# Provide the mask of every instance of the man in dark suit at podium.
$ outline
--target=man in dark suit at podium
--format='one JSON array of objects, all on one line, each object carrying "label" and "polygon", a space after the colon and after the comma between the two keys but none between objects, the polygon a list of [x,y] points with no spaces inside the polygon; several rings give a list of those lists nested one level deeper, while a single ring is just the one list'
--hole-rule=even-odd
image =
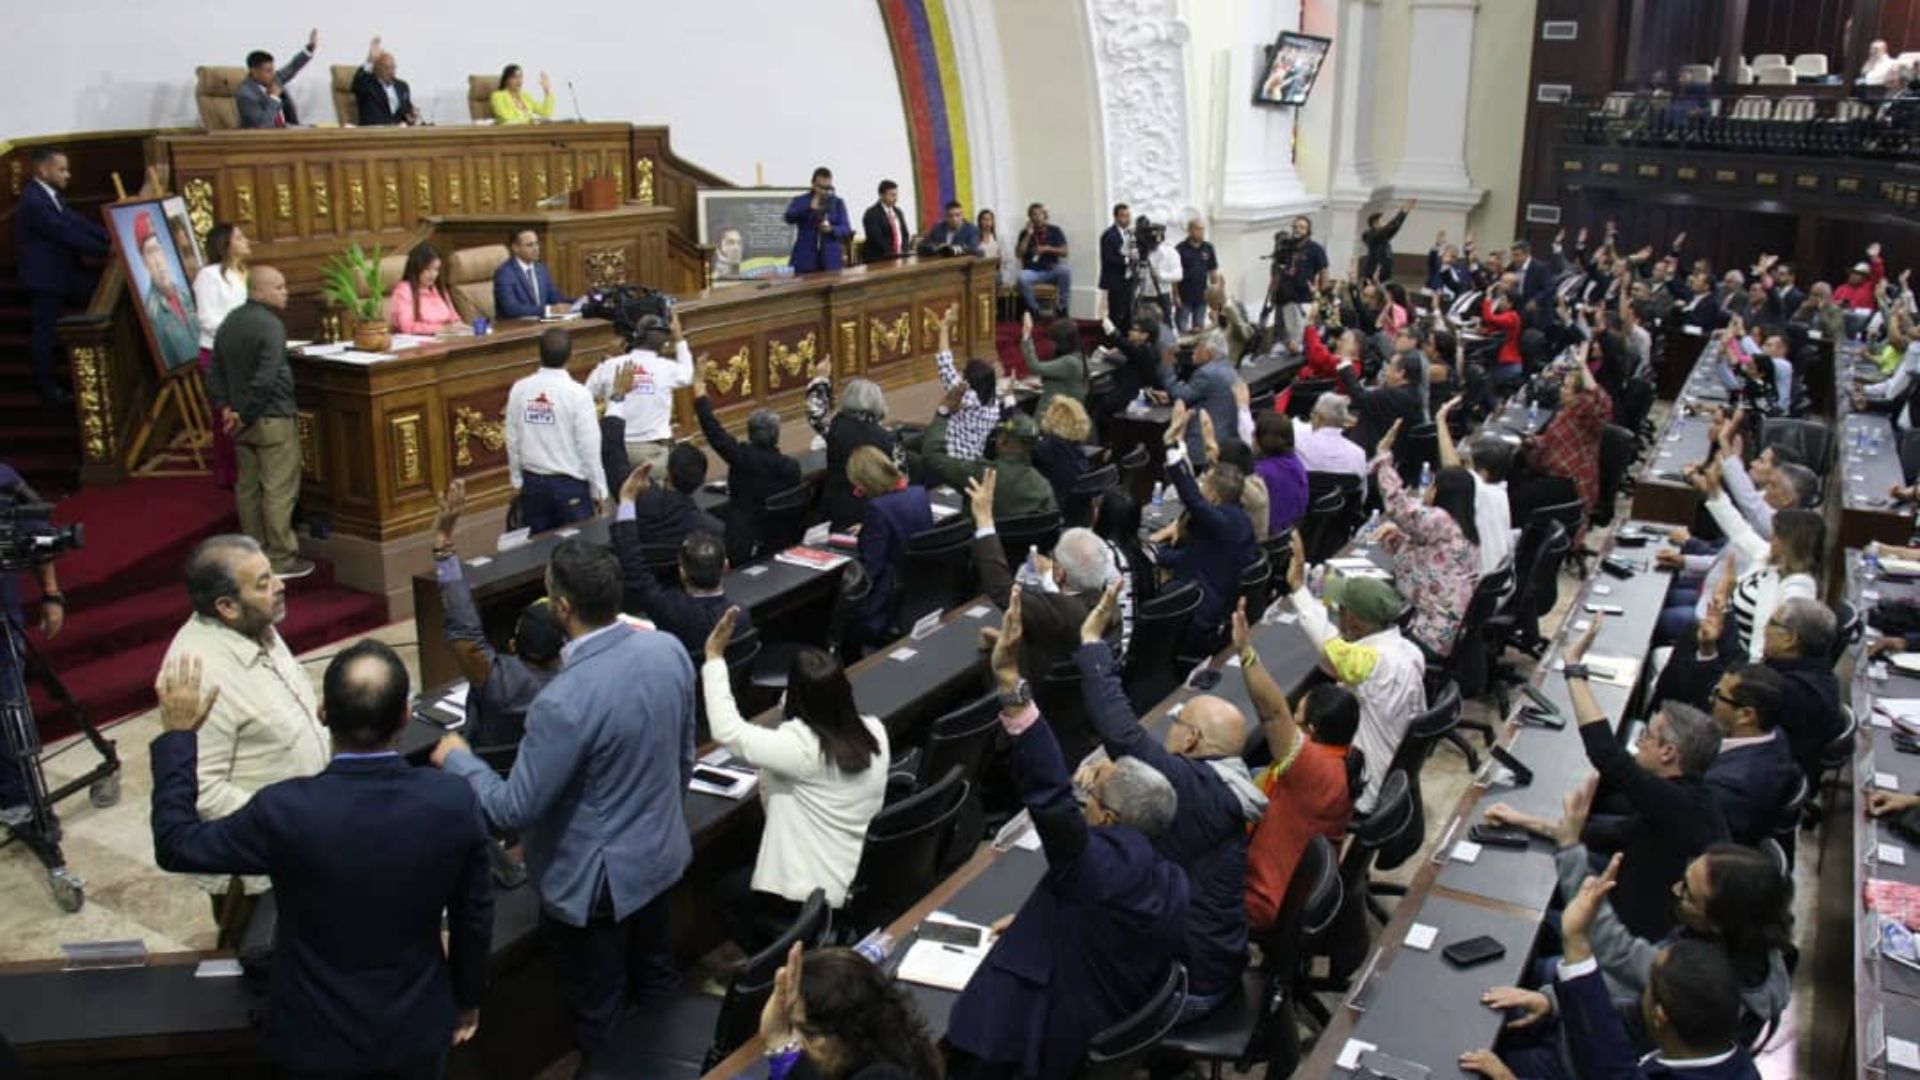
[{"label": "man in dark suit at podium", "polygon": [[905,213],[898,206],[899,191],[897,183],[891,180],[882,180],[878,186],[879,201],[865,211],[863,218],[863,231],[862,262],[872,263],[900,258],[911,250],[912,232]]},{"label": "man in dark suit at podium", "polygon": [[33,179],[21,188],[16,219],[16,237],[20,278],[29,294],[32,314],[31,355],[34,386],[44,400],[57,405],[69,404],[71,397],[54,377],[57,344],[56,327],[63,305],[84,305],[93,291],[95,276],[82,263],[82,258],[102,258],[108,253],[108,239],[103,227],[66,205],[62,195],[70,179],[68,156],[57,148],[41,147],[31,153]]},{"label": "man in dark suit at podium", "polygon": [[835,193],[831,170],[820,166],[813,172],[810,191],[791,200],[783,216],[784,222],[797,227],[790,256],[790,268],[795,274],[842,269],[844,262],[843,244],[852,234],[845,203]]},{"label": "man in dark suit at podium", "polygon": [[1125,204],[1118,204],[1113,209],[1113,223],[1100,237],[1100,272],[1098,287],[1105,292],[1107,300],[1107,317],[1115,327],[1131,326],[1135,284],[1135,249],[1130,208]]},{"label": "man in dark suit at podium", "polygon": [[567,306],[572,302],[559,292],[546,265],[540,261],[541,245],[537,232],[529,227],[513,231],[510,240],[511,257],[496,270],[493,280],[493,291],[496,319],[536,318]]},{"label": "man in dark suit at podium", "polygon": [[279,911],[275,966],[266,1008],[265,1047],[278,1066],[295,1074],[440,1077],[450,1047],[474,1035],[488,976],[494,908],[485,823],[473,790],[458,777],[412,767],[392,747],[410,717],[408,675],[397,654],[386,644],[365,640],[342,651],[326,669],[319,717],[332,736],[333,761],[320,775],[270,784],[229,817],[203,823],[195,810],[197,734],[220,690],[202,686],[200,660],[192,657],[162,673],[157,686],[163,731],[151,745],[153,784],[151,819],[157,863],[169,871],[271,874]]},{"label": "man in dark suit at podium", "polygon": [[354,75],[352,87],[357,109],[358,126],[389,126],[418,124],[419,117],[410,95],[410,88],[407,82],[396,77],[396,62],[394,56],[381,48],[381,37],[375,36],[372,40],[367,59]]}]

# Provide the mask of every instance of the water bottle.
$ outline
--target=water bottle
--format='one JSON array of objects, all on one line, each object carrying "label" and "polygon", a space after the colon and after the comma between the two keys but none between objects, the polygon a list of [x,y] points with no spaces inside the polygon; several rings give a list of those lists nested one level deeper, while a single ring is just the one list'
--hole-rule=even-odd
[{"label": "water bottle", "polygon": [[1433,482],[1433,470],[1430,462],[1423,462],[1420,469],[1418,488],[1423,493],[1430,488]]},{"label": "water bottle", "polygon": [[1879,555],[1879,544],[1877,540],[1869,543],[1862,553],[1861,560],[1861,568],[1864,579],[1869,583],[1877,580],[1881,573],[1881,563]]},{"label": "water bottle", "polygon": [[1530,398],[1528,405],[1526,420],[1526,427],[1529,434],[1537,431],[1540,421],[1540,416],[1538,403]]},{"label": "water bottle", "polygon": [[1163,502],[1165,489],[1165,481],[1155,482],[1151,497],[1151,504],[1156,507],[1160,506]]},{"label": "water bottle", "polygon": [[1380,524],[1380,511],[1374,510],[1364,524],[1361,533],[1361,540],[1365,543],[1370,543],[1376,535]]},{"label": "water bottle", "polygon": [[854,950],[876,966],[882,966],[890,955],[894,942],[893,936],[882,928],[876,928],[863,938],[854,946]]},{"label": "water bottle", "polygon": [[1034,546],[1029,545],[1021,571],[1021,580],[1023,584],[1031,584],[1039,581],[1039,573]]}]

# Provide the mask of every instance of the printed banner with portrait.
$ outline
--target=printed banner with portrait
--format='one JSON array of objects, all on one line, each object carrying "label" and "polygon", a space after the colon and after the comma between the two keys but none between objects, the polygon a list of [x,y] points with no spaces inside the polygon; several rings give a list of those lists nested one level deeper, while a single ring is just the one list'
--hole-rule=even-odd
[{"label": "printed banner with portrait", "polygon": [[183,200],[176,195],[163,198],[129,200],[104,207],[107,227],[119,256],[155,362],[163,376],[197,361],[200,333],[191,281],[204,261]]},{"label": "printed banner with portrait", "polygon": [[712,275],[714,282],[773,276],[788,272],[796,227],[784,221],[784,213],[791,200],[808,192],[808,188],[701,189],[697,194],[699,240],[714,247]]}]

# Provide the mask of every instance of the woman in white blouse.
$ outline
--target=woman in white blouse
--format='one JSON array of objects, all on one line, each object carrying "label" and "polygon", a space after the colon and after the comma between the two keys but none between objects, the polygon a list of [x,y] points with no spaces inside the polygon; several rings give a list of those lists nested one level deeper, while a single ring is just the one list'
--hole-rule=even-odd
[{"label": "woman in white blouse", "polygon": [[1733,654],[1757,662],[1763,658],[1764,630],[1779,604],[1791,598],[1819,599],[1817,576],[1821,567],[1826,529],[1824,519],[1816,510],[1784,509],[1774,513],[1772,540],[1761,537],[1722,490],[1720,464],[1716,461],[1696,475],[1696,484],[1707,497],[1706,508],[1730,543],[1746,555],[1748,568],[1736,579],[1731,600],[1731,646]]},{"label": "woman in white blouse", "polygon": [[771,729],[744,720],[733,698],[725,657],[739,609],[731,607],[718,622],[707,641],[701,681],[712,737],[735,756],[760,769],[759,789],[766,819],[758,855],[749,880],[742,873],[723,880],[715,889],[720,915],[738,944],[751,954],[771,943],[790,924],[813,889],[823,889],[828,903],[836,909],[844,906],[862,855],[868,825],[884,804],[889,758],[887,731],[878,720],[858,713],[844,668],[824,650],[802,649],[795,655],[785,698],[786,720]]},{"label": "woman in white blouse", "polygon": [[[207,261],[194,278],[192,287],[199,326],[199,366],[203,376],[209,368],[215,335],[228,314],[245,303],[248,294],[247,265],[251,253],[248,239],[239,226],[221,222],[209,230],[205,242]],[[216,424],[213,431],[212,471],[216,484],[231,489],[238,479],[233,438]]]}]

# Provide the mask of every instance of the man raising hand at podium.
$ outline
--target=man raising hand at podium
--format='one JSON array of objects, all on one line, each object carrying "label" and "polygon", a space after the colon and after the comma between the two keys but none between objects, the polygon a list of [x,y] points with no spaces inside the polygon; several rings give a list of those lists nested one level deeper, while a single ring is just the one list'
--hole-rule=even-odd
[{"label": "man raising hand at podium", "polygon": [[793,198],[784,215],[784,220],[797,228],[789,263],[796,274],[841,269],[844,263],[843,243],[853,235],[844,202],[834,194],[831,170],[821,166],[813,172],[811,192]]}]

